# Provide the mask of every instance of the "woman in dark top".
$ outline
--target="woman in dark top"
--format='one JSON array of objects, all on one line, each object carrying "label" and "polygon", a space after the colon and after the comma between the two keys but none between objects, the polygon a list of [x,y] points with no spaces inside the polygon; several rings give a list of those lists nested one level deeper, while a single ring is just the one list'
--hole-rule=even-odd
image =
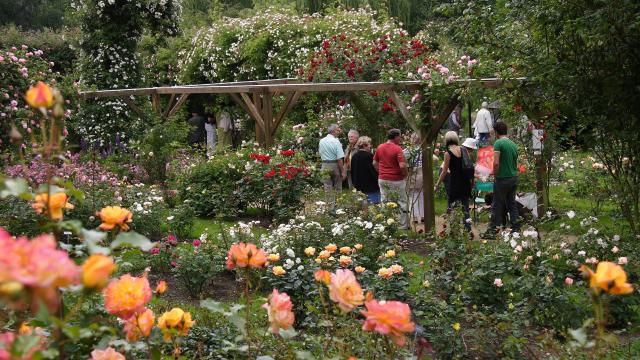
[{"label": "woman in dark top", "polygon": [[373,204],[377,204],[381,202],[380,190],[378,184],[378,174],[373,165],[373,155],[371,152],[372,145],[371,138],[364,136],[360,136],[355,146],[356,151],[352,154],[350,163],[351,169],[351,178],[353,185],[357,190],[366,194],[369,203]]},{"label": "woman in dark top", "polygon": [[469,201],[471,194],[472,183],[473,179],[468,177],[463,170],[463,156],[462,152],[467,150],[459,146],[459,141],[458,136],[454,131],[450,131],[445,134],[445,142],[447,150],[444,159],[444,165],[439,178],[435,186],[437,190],[439,185],[443,180],[449,170],[449,175],[448,210],[452,210],[456,203],[461,203],[463,207],[463,212],[465,217],[464,222],[465,228],[470,231],[471,229],[469,211]]}]

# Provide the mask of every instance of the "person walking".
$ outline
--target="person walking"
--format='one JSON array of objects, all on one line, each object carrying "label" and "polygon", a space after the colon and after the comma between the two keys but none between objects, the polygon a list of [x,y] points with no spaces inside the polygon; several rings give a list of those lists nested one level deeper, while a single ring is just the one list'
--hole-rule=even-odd
[{"label": "person walking", "polygon": [[407,162],[408,169],[407,186],[408,191],[409,212],[414,223],[422,223],[424,220],[424,204],[423,187],[422,164],[422,158],[421,139],[420,134],[416,132],[411,135],[411,146],[404,150],[404,155]]},{"label": "person walking", "polygon": [[494,195],[491,208],[491,219],[488,229],[482,237],[486,239],[493,239],[496,235],[497,229],[508,212],[511,225],[511,232],[517,232],[521,229],[518,220],[518,210],[515,198],[519,180],[517,163],[518,155],[518,146],[507,136],[508,128],[505,122],[497,122],[495,126],[496,135],[498,139],[494,144],[494,152],[493,171],[495,179],[494,188]]},{"label": "person walking", "polygon": [[215,115],[211,114],[207,118],[205,125],[206,136],[207,150],[207,155],[212,156],[216,149],[217,136],[216,133],[216,126]]},{"label": "person walking", "polygon": [[344,168],[344,159],[345,155],[340,142],[337,138],[340,134],[341,130],[337,124],[330,124],[327,130],[328,134],[319,141],[319,151],[322,162],[321,171],[328,174],[323,181],[325,193],[325,198],[328,205],[335,208],[336,198],[336,192],[342,191],[342,182],[346,177],[346,172]]},{"label": "person walking", "polygon": [[217,123],[217,139],[218,151],[225,151],[226,148],[231,147],[232,143],[232,122],[230,114],[226,108],[223,108],[219,116]]},{"label": "person walking", "polygon": [[461,127],[461,123],[460,114],[461,110],[460,105],[457,105],[454,110],[453,110],[449,116],[448,121],[448,125],[447,123],[448,130],[456,132],[456,134],[459,134]]},{"label": "person walking", "polygon": [[407,165],[402,149],[399,145],[402,141],[400,129],[392,129],[388,131],[387,142],[379,145],[375,152],[373,164],[379,175],[378,183],[381,191],[381,198],[382,202],[396,202],[400,210],[400,229],[408,229],[408,216],[406,186],[405,179],[408,173]]},{"label": "person walking", "polygon": [[488,145],[491,138],[491,134],[494,130],[493,129],[493,119],[491,113],[487,108],[488,104],[486,101],[482,103],[481,108],[477,113],[475,122],[474,126],[476,131],[474,132],[478,134],[479,146],[484,147]]},{"label": "person walking", "polygon": [[373,165],[372,142],[371,138],[364,136],[360,136],[356,142],[351,159],[351,181],[355,189],[363,193],[367,196],[368,203],[373,204],[380,204],[381,198],[380,189],[378,183],[378,173]]},{"label": "person walking", "polygon": [[473,176],[469,177],[463,166],[463,156],[470,156],[462,153],[468,151],[459,145],[459,139],[457,133],[450,131],[445,134],[445,145],[447,150],[444,156],[444,164],[434,190],[443,182],[448,170],[449,174],[448,211],[451,211],[458,203],[462,204],[464,217],[464,226],[467,231],[471,231],[471,226],[468,219],[470,219],[469,208],[469,202],[471,195],[471,189],[473,180]]},{"label": "person walking", "polygon": [[344,160],[347,177],[347,185],[349,189],[353,188],[352,180],[350,174],[351,170],[350,165],[351,157],[355,151],[356,144],[359,138],[359,132],[354,129],[350,129],[347,135],[348,139],[348,144],[345,153],[345,160]]},{"label": "person walking", "polygon": [[192,117],[188,119],[188,124],[190,128],[188,139],[188,143],[193,147],[197,147],[203,143],[205,138],[205,125],[206,119],[199,114],[201,113],[197,110],[192,112]]}]

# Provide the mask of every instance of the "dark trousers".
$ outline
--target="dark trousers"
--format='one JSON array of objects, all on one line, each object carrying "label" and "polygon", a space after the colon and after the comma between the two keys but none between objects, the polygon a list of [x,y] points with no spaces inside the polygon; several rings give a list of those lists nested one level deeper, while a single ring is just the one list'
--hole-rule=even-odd
[{"label": "dark trousers", "polygon": [[491,219],[488,231],[495,231],[498,226],[500,225],[508,212],[512,231],[519,231],[518,216],[518,209],[515,198],[517,186],[519,181],[519,177],[515,176],[514,177],[504,178],[497,178],[494,184],[494,195],[491,210]]},{"label": "dark trousers", "polygon": [[464,218],[463,220],[464,226],[467,231],[471,231],[471,224],[466,220],[470,220],[470,216],[469,205],[470,200],[469,198],[461,199],[452,199],[448,198],[447,202],[449,203],[447,205],[448,211],[452,211],[457,205],[458,204],[462,205],[463,215],[464,213]]}]

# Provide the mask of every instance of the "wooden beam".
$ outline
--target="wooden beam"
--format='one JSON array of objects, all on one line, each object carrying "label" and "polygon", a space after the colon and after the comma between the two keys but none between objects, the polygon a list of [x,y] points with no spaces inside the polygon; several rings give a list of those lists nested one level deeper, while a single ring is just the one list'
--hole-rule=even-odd
[{"label": "wooden beam", "polygon": [[285,102],[276,117],[274,121],[274,125],[272,128],[272,135],[274,135],[286,115],[297,103],[299,99],[305,92],[297,91],[295,92],[289,93]]},{"label": "wooden beam", "polygon": [[413,118],[412,120],[409,110],[404,102],[396,92],[392,90],[387,91],[387,92],[395,103],[401,114],[403,119],[410,125],[414,132],[420,132],[420,130]]},{"label": "wooden beam", "polygon": [[120,98],[140,117],[146,117],[146,115],[137,105],[133,99],[131,99],[131,96],[124,96]]},{"label": "wooden beam", "polygon": [[[251,116],[251,111],[243,100],[235,93],[231,93],[230,95],[232,100],[241,107],[248,114],[253,118],[252,114]],[[256,139],[260,144],[264,141],[262,137],[261,137],[264,132],[264,130],[259,122],[254,119],[255,123]]]},{"label": "wooden beam", "polygon": [[[105,97],[118,97],[130,95],[185,93],[217,93],[221,94],[251,92],[262,92],[266,87],[271,93],[276,91],[283,92],[297,91],[312,92],[338,92],[384,90],[404,91],[420,90],[423,86],[422,81],[400,81],[392,83],[376,82],[344,82],[322,83],[292,83],[282,80],[271,80],[271,83],[259,82],[241,82],[177,86],[170,86],[151,88],[119,89],[111,90],[86,91],[80,93],[84,98]],[[524,82],[526,78],[505,79],[493,78],[486,79],[465,79],[455,80],[446,86],[463,85],[474,87],[493,88],[511,85]]]},{"label": "wooden beam", "polygon": [[157,93],[153,93],[151,94],[152,108],[156,115],[161,116],[162,116],[162,112],[160,106],[160,95]]},{"label": "wooden beam", "polygon": [[174,99],[176,96],[176,94],[171,94],[170,98],[167,104],[167,106],[163,115],[163,118],[167,118],[173,104]]},{"label": "wooden beam", "polygon": [[182,94],[175,104],[171,109],[167,115],[166,118],[168,118],[174,115],[177,110],[184,104],[189,96],[189,94]]},{"label": "wooden beam", "polygon": [[425,139],[429,142],[434,142],[439,132],[442,127],[447,120],[450,114],[460,102],[457,94],[451,98],[441,114],[439,114],[433,119],[433,115],[429,122],[431,126],[428,133],[428,137]]},{"label": "wooden beam", "polygon": [[249,97],[247,93],[240,93],[240,94],[246,105],[249,111],[249,113],[259,125],[263,130],[264,128],[264,124],[263,119],[259,111],[256,106]]}]

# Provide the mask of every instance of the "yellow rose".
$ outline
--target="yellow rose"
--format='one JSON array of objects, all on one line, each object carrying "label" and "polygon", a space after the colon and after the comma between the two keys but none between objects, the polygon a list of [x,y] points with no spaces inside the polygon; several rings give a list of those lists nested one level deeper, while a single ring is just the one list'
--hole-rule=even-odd
[{"label": "yellow rose", "polygon": [[278,254],[269,254],[267,257],[268,261],[271,262],[276,262],[280,260],[280,255]]},{"label": "yellow rose", "polygon": [[307,247],[304,251],[304,253],[308,256],[314,256],[316,251],[317,250],[313,247]]},{"label": "yellow rose", "polygon": [[358,273],[362,273],[366,270],[365,268],[361,266],[356,266],[354,270]]},{"label": "yellow rose", "polygon": [[282,266],[274,266],[272,270],[273,274],[277,276],[281,276],[285,274],[286,272]]},{"label": "yellow rose", "polygon": [[356,250],[361,250],[363,247],[363,245],[359,243],[357,244],[355,244],[354,247]]},{"label": "yellow rose", "polygon": [[51,88],[46,84],[40,81],[34,86],[36,87],[32,87],[26,92],[25,97],[26,102],[33,108],[49,108],[53,106],[53,92]]},{"label": "yellow rose", "polygon": [[111,257],[100,254],[93,254],[82,264],[82,279],[83,285],[87,288],[101,288],[105,286],[109,279],[109,277],[115,270],[117,266],[116,265]]},{"label": "yellow rose", "polygon": [[388,250],[387,252],[386,250],[385,257],[387,258],[391,258],[396,256],[396,252],[393,250]]}]

